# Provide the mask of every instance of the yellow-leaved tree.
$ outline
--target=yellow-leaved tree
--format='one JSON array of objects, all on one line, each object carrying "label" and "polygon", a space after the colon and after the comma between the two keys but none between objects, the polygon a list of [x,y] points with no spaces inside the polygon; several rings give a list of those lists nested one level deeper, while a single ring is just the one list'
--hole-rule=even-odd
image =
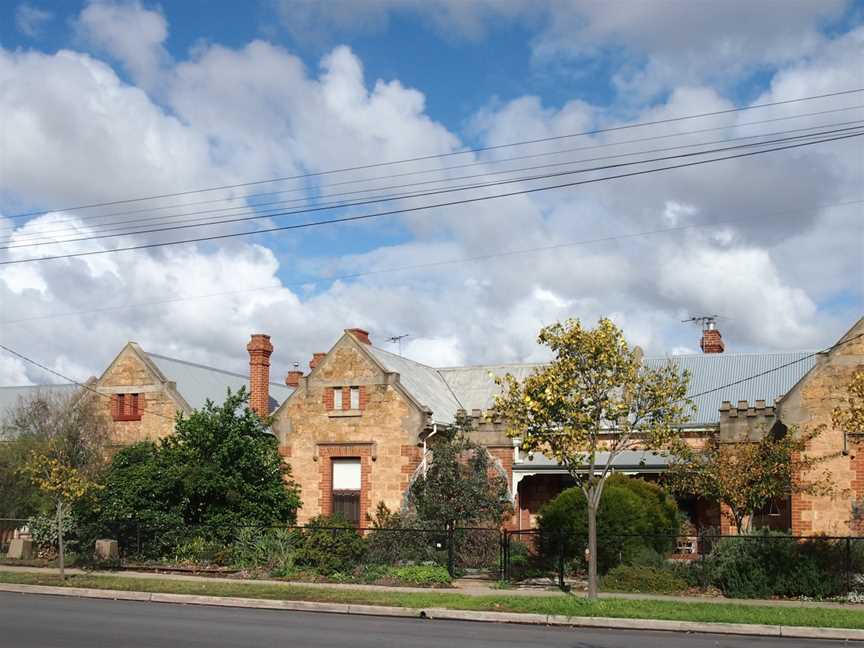
[{"label": "yellow-leaved tree", "polygon": [[552,350],[553,360],[520,382],[510,374],[495,379],[503,389],[495,404],[496,413],[507,421],[509,436],[520,439],[523,450],[540,452],[558,461],[580,487],[587,501],[588,531],[588,596],[597,597],[597,515],[605,482],[612,473],[617,456],[628,450],[673,451],[681,441],[680,426],[687,421],[693,408],[686,396],[689,377],[671,363],[655,368],[644,367],[639,349],[629,347],[622,332],[611,320],[603,318],[594,329],[583,327],[579,320],[569,320],[542,328],[537,341]]},{"label": "yellow-leaved tree", "polygon": [[63,530],[63,520],[73,502],[83,497],[94,484],[81,470],[57,457],[44,454],[33,453],[26,465],[25,469],[33,482],[53,503],[56,509],[58,540],[58,561],[61,580],[65,580],[65,550]]}]

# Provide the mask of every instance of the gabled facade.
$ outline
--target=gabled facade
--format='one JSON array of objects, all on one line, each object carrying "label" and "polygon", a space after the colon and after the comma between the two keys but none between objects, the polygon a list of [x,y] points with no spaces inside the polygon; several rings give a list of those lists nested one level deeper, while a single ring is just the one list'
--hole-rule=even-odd
[{"label": "gabled facade", "polygon": [[[120,447],[144,440],[157,440],[173,433],[175,416],[178,412],[187,413],[203,406],[208,399],[218,404],[223,401],[229,388],[233,393],[244,387],[256,396],[263,409],[259,413],[266,416],[291,394],[292,389],[284,384],[270,383],[261,367],[261,358],[250,355],[250,375],[248,376],[144,351],[136,342],[128,342],[99,377],[87,380],[86,391],[94,391],[103,396],[96,401],[112,428],[111,445]],[[45,393],[74,393],[85,389],[74,384],[0,387],[0,417],[23,400]],[[266,365],[269,370],[269,358]]]}]

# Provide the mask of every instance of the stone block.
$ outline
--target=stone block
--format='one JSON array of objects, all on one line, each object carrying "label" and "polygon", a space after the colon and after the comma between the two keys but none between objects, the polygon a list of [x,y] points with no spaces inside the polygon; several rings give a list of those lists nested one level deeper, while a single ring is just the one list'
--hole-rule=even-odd
[{"label": "stone block", "polygon": [[95,546],[95,555],[98,560],[106,561],[119,559],[119,555],[118,544],[116,540],[108,539],[97,539]]},{"label": "stone block", "polygon": [[33,555],[33,544],[32,540],[23,538],[15,538],[10,541],[7,558],[26,560],[32,559]]}]

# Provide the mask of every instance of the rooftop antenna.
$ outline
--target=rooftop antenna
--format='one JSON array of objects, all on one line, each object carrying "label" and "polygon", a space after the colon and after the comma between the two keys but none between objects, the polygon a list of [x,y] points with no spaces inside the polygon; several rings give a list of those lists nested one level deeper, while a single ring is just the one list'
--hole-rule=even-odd
[{"label": "rooftop antenna", "polygon": [[713,330],[716,328],[716,321],[719,319],[726,319],[716,314],[710,315],[692,316],[686,319],[682,320],[682,323],[687,323],[702,324],[702,331]]},{"label": "rooftop antenna", "polygon": [[387,338],[387,341],[394,344],[397,344],[398,348],[398,355],[402,357],[402,339],[409,337],[410,334],[401,334],[403,335],[398,335]]}]

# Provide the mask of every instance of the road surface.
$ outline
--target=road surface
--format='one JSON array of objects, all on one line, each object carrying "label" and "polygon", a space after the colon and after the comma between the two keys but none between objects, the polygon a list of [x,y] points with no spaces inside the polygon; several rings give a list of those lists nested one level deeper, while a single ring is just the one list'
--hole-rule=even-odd
[{"label": "road surface", "polygon": [[89,648],[120,647],[127,648],[222,647],[289,648],[460,648],[464,646],[474,648],[681,648],[810,648],[839,646],[841,642],[631,631],[561,628],[450,621],[357,616],[119,601],[85,599],[24,594],[0,593],[0,647],[57,648]]}]

